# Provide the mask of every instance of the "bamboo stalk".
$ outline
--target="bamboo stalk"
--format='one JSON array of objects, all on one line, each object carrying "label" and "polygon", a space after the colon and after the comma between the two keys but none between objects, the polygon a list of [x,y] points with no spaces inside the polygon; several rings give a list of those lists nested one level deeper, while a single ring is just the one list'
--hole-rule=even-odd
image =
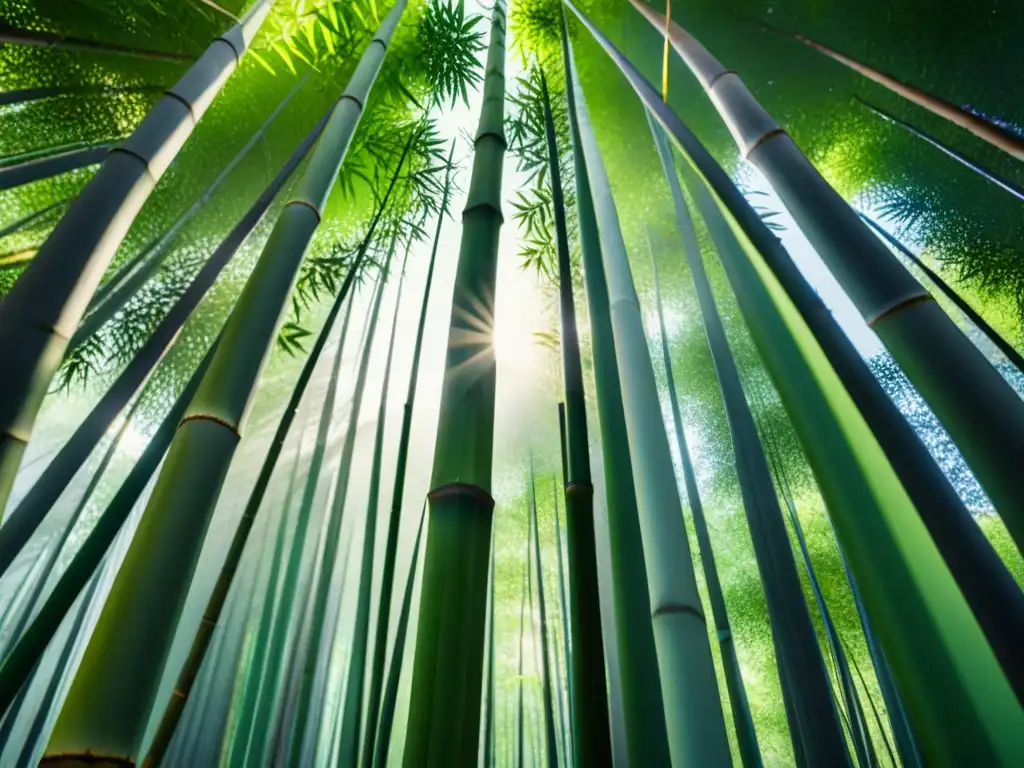
[{"label": "bamboo stalk", "polygon": [[[266,457],[233,536],[185,662],[178,676],[173,695],[166,704],[159,725],[142,763],[145,768],[153,768],[160,764],[187,703],[223,610],[258,513],[306,389],[329,337],[344,299],[339,290],[340,300],[336,299],[305,362],[277,427]],[[332,377],[340,362],[352,307],[349,302],[340,333]]]},{"label": "bamboo stalk", "polygon": [[309,163],[296,197],[285,208],[227,323],[213,360],[177,431],[150,500],[103,611],[51,738],[48,753],[68,763],[83,751],[135,760],[162,670],[212,513],[243,429],[249,405],[306,248],[316,228],[391,37],[406,4],[398,0],[363,55],[341,100],[333,111]]},{"label": "bamboo stalk", "polygon": [[856,407],[760,255],[752,248],[744,254],[707,190],[684,166],[683,170],[704,215],[757,347],[791,417],[822,492],[840,542],[849,557],[869,611],[875,619],[929,765],[943,766],[978,760],[990,764],[1014,764],[1024,758],[1024,713],[984,636],[922,522]]},{"label": "bamboo stalk", "polygon": [[[571,654],[569,640],[571,629],[571,614],[565,588],[565,570],[563,562],[561,527],[559,516],[558,496],[556,491],[554,478],[552,478],[553,485],[552,490],[554,509],[554,522],[557,552],[559,596],[560,600],[560,614],[562,618],[564,630],[562,636],[566,667],[567,708],[569,713],[569,725],[568,734],[564,733],[566,729],[563,722],[563,751],[566,756],[566,765],[575,765],[575,758],[570,762],[570,752],[575,756],[576,748],[573,732],[574,700],[571,673]],[[564,424],[563,412],[564,406],[560,402],[559,407],[561,424]],[[556,668],[558,664],[558,656],[556,651]],[[565,438],[563,433],[563,456]],[[563,488],[567,483],[563,477]]]},{"label": "bamboo stalk", "polygon": [[945,100],[906,83],[802,35],[764,24],[766,28],[804,44],[820,53],[882,86],[899,96],[953,123],[1018,160],[1024,160],[1024,138],[984,118],[967,111]]},{"label": "bamboo stalk", "polygon": [[[737,74],[725,69],[703,46],[673,21],[668,33],[674,47],[698,79],[734,137],[741,153],[761,170],[856,307],[942,422],[995,507],[999,510],[1018,548],[1024,550],[1024,476],[1019,459],[1024,453],[1024,401],[903,266],[897,263],[852,209],[821,176],[786,133],[757,102]],[[630,1],[655,27],[664,22],[664,17],[639,0]]]},{"label": "bamboo stalk", "polygon": [[57,209],[64,207],[70,202],[71,198],[58,201],[41,209],[28,214],[1,228],[0,229],[0,239],[14,233],[43,217],[47,214]]},{"label": "bamboo stalk", "polygon": [[23,686],[65,617],[103,559],[163,458],[179,422],[196,391],[212,357],[212,347],[166,415],[132,469],[72,560],[67,566],[32,622],[4,656],[0,669],[0,711],[4,711]]},{"label": "bamboo stalk", "polygon": [[718,642],[741,761],[744,768],[760,768],[762,764],[759,746],[732,634],[707,523],[686,439],[670,355],[657,265],[652,248],[651,260],[663,360],[677,446],[680,455],[687,500],[691,512]]},{"label": "bamboo stalk", "polygon": [[794,751],[799,765],[851,765],[817,636],[803,594],[784,519],[776,497],[768,465],[755,426],[704,267],[689,211],[683,198],[665,136],[651,120],[651,129],[672,197],[683,251],[694,285],[713,362],[732,437],[738,479],[754,550],[766,597]]},{"label": "bamboo stalk", "polygon": [[494,606],[496,593],[495,584],[495,564],[496,554],[494,534],[492,528],[492,537],[489,575],[487,657],[487,674],[485,696],[485,710],[483,730],[484,736],[483,754],[484,768],[496,768],[494,739],[495,735],[495,701],[494,666],[495,662],[494,643],[494,627],[495,613]]},{"label": "bamboo stalk", "polygon": [[490,494],[496,373],[492,340],[498,247],[501,223],[501,179],[506,144],[503,125],[505,93],[505,6],[500,0],[493,6],[480,117],[475,141],[472,178],[462,219],[463,226],[456,274],[429,503],[430,509],[404,764],[411,767],[469,765],[477,760],[487,591],[487,573],[494,503]]},{"label": "bamboo stalk", "polygon": [[40,100],[66,96],[74,96],[140,93],[163,92],[167,87],[160,85],[148,85],[144,84],[119,86],[103,85],[48,86],[17,89],[0,92],[0,106],[7,106],[27,103]]},{"label": "bamboo stalk", "polygon": [[650,83],[589,22],[584,22],[616,63],[651,112],[689,156],[729,212],[735,224],[757,250],[809,328],[884,451],[891,467],[895,470],[957,582],[1020,700],[1024,694],[1024,668],[1017,647],[1024,632],[1024,596],[1005,566],[919,438],[890,399],[823,302],[758,215],[703,146],[673,111],[661,102]]},{"label": "bamboo stalk", "polygon": [[375,768],[382,768],[386,763],[388,749],[390,745],[394,713],[404,656],[409,618],[420,550],[420,546],[424,520],[426,516],[425,504],[418,527],[395,634],[395,641],[382,698],[375,751],[374,762]]},{"label": "bamboo stalk", "polygon": [[622,396],[648,580],[650,614],[660,668],[668,742],[674,765],[728,765],[731,760],[703,609],[700,602],[671,459],[639,305],[609,183],[583,99],[576,98],[581,141],[594,198]]},{"label": "bamboo stalk", "polygon": [[13,269],[17,269],[30,262],[37,252],[37,248],[27,248],[0,255],[0,270]]},{"label": "bamboo stalk", "polygon": [[31,46],[79,52],[98,53],[113,55],[122,55],[134,58],[174,62],[185,62],[193,59],[190,55],[139,48],[110,43],[103,43],[65,35],[61,35],[35,30],[19,29],[5,23],[0,23],[0,43],[5,44]]},{"label": "bamboo stalk", "polygon": [[577,650],[570,663],[578,705],[572,713],[579,718],[573,725],[580,764],[590,766],[611,765],[611,742],[601,629],[593,503],[593,488],[590,469],[586,409],[572,281],[568,233],[557,142],[546,79],[541,70],[541,83],[549,175],[555,224],[558,261],[562,364],[565,395],[567,470],[565,490],[569,569],[572,645]]},{"label": "bamboo stalk", "polygon": [[128,139],[110,153],[98,171],[72,202],[25,272],[0,303],[0,355],[9,365],[0,385],[0,507],[6,501],[38,411],[50,381],[62,359],[68,342],[114,253],[144,203],[240,59],[270,9],[270,0],[259,0],[242,23],[234,26],[216,40],[186,73],[151,110]]},{"label": "bamboo stalk", "polygon": [[43,155],[21,160],[17,159],[0,167],[0,191],[7,190],[74,170],[101,163],[119,142],[115,140],[81,146],[71,149],[58,148],[56,153],[47,152]]},{"label": "bamboo stalk", "polygon": [[650,610],[648,587],[624,413],[597,222],[586,161],[582,148],[577,110],[583,108],[582,94],[573,62],[566,19],[562,18],[562,45],[570,130],[572,138],[578,221],[588,313],[590,319],[596,398],[605,476],[617,650],[629,761],[638,765],[667,765],[670,761],[664,718],[650,715],[664,710]]},{"label": "bamboo stalk", "polygon": [[539,540],[539,528],[537,516],[536,487],[533,458],[531,453],[530,462],[530,511],[533,535],[532,540],[534,557],[537,564],[537,586],[539,614],[540,644],[543,710],[546,753],[549,768],[557,768],[558,764],[557,742],[555,728],[552,687],[548,653],[549,647],[546,604],[543,581],[543,568]]},{"label": "bamboo stalk", "polygon": [[1004,190],[1018,199],[1024,201],[1024,189],[1011,181],[1002,177],[971,160],[966,156],[948,145],[889,112],[871,104],[858,96],[854,99],[878,116],[902,129],[932,146],[988,181]]},{"label": "bamboo stalk", "polygon": [[132,261],[137,263],[137,268],[117,280],[117,276],[104,285],[104,300],[92,306],[68,343],[68,349],[74,349],[91,336],[116,315],[148,280],[158,271],[166,254],[177,237],[193,218],[202,211],[238,165],[242,162],[264,137],[266,131],[309,79],[308,71],[277,105],[261,125],[195,201],[175,222],[170,228]]},{"label": "bamboo stalk", "polygon": [[[365,521],[358,596],[353,634],[352,652],[342,720],[340,765],[344,768],[355,768],[360,759],[360,735],[363,729],[363,701],[366,685],[366,670],[374,560],[381,479],[381,470],[392,362],[404,279],[405,267],[404,262],[399,280],[387,356],[384,369],[378,413]],[[368,734],[374,724],[373,719],[369,717],[366,730]],[[405,257],[406,263],[412,243],[410,238]],[[366,344],[369,351],[371,339]],[[372,741],[367,735],[366,742]]]},{"label": "bamboo stalk", "polygon": [[909,260],[928,277],[931,282],[994,344],[1019,371],[1024,372],[1024,357],[990,325],[979,313],[933,270],[906,246],[871,218],[860,213],[862,219],[870,226],[893,248]]},{"label": "bamboo stalk", "polygon": [[182,327],[214,283],[221,272],[263,217],[277,195],[314,145],[327,122],[326,115],[310,132],[247,212],[214,252],[148,339],[79,426],[12,512],[8,514],[0,533],[0,575],[4,572],[31,536],[131,398],[144,383],[175,340]]},{"label": "bamboo stalk", "polygon": [[453,139],[447,162],[442,199],[432,245],[415,339],[399,440],[396,452],[395,476],[385,540],[384,557],[381,573],[379,605],[375,627],[375,636],[367,706],[367,735],[363,756],[363,768],[381,759],[377,745],[379,727],[377,723],[385,666],[398,540],[407,473],[412,420],[419,377],[419,367],[438,247],[445,215],[448,211],[455,144]]}]

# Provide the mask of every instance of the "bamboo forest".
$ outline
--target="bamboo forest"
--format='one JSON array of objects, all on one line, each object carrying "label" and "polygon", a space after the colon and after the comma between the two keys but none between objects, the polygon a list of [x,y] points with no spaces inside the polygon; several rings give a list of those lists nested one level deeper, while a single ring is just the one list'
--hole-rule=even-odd
[{"label": "bamboo forest", "polygon": [[1009,0],[732,0],[0,0],[0,768],[31,766],[638,768],[1022,767],[1024,756],[1024,119],[1019,35],[1024,9]]}]

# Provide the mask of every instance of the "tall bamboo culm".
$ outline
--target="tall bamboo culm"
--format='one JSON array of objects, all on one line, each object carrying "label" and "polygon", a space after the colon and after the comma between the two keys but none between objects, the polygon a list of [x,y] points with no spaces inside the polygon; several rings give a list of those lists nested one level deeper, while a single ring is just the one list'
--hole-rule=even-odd
[{"label": "tall bamboo culm", "polygon": [[575,698],[573,732],[580,766],[610,766],[612,762],[608,702],[605,679],[604,650],[601,629],[593,497],[585,400],[573,288],[568,233],[557,142],[547,85],[542,73],[541,78],[549,172],[557,243],[562,365],[565,399],[567,475],[564,485],[570,585],[568,628],[576,651],[569,662]]},{"label": "tall bamboo culm", "polygon": [[51,765],[69,765],[83,752],[134,763],[199,552],[266,358],[304,254],[333,185],[405,3],[399,0],[385,19],[366,50],[322,134],[295,197],[285,207],[229,319],[212,362],[179,427],[143,517],[111,591],[55,727],[46,756]]},{"label": "tall bamboo culm", "polygon": [[0,355],[7,363],[0,389],[0,507],[6,502],[43,398],[71,337],[110,261],[146,199],[242,57],[270,9],[271,0],[261,0],[244,19],[211,44],[203,55],[151,110],[131,136],[109,154],[99,170],[73,202],[23,274],[0,303]]},{"label": "tall bamboo culm", "polygon": [[629,760],[638,765],[667,765],[670,760],[664,718],[649,715],[664,710],[653,629],[650,620],[647,576],[636,505],[636,498],[610,314],[610,307],[603,266],[597,221],[581,139],[576,103],[582,98],[572,56],[565,16],[562,20],[562,46],[576,187],[577,210],[588,313],[590,320],[596,396],[604,468],[614,604],[615,638],[622,689],[622,700]]},{"label": "tall bamboo culm", "polygon": [[762,762],[753,721],[732,634],[707,523],[685,434],[672,365],[656,260],[652,249],[652,271],[666,384],[673,416],[673,424],[681,462],[687,500],[691,512],[718,642],[741,761],[744,768],[760,768]]},{"label": "tall bamboo culm", "polygon": [[[1020,700],[1024,702],[1024,657],[1017,651],[1024,626],[1024,594],[966,508],[951,483],[930,454],[926,446],[889,397],[836,320],[773,234],[767,228],[689,129],[658,97],[650,83],[590,24],[591,29],[622,70],[650,110],[698,166],[736,222],[757,249],[815,337],[882,448],[956,580]],[[985,361],[981,366],[999,376]],[[898,264],[895,269],[905,275],[905,270]],[[891,252],[882,254],[891,262]]]},{"label": "tall bamboo culm", "polygon": [[582,94],[577,92],[576,107],[582,146],[596,212],[622,396],[648,580],[650,619],[653,627],[661,678],[667,734],[673,765],[714,766],[732,764],[704,614],[699,596],[670,453],[639,306],[616,208]]},{"label": "tall bamboo culm", "polygon": [[[971,469],[1001,515],[1019,549],[1024,550],[1024,472],[1020,471],[1019,457],[1024,455],[1024,402],[901,263],[897,263],[842,197],[826,182],[793,141],[756,100],[736,73],[727,69],[677,23],[671,21],[666,32],[674,48],[700,82],[732,134],[742,155],[763,173],[844,290],[952,436]],[[659,30],[665,30],[665,17],[640,0],[629,0]]]},{"label": "tall bamboo culm", "polygon": [[496,371],[492,342],[501,211],[501,182],[506,143],[504,131],[506,13],[502,0],[493,5],[480,119],[474,145],[473,171],[462,221],[463,227],[454,291],[429,504],[430,509],[404,762],[410,768],[474,764],[478,757],[488,568],[494,501],[490,494],[492,463]]}]

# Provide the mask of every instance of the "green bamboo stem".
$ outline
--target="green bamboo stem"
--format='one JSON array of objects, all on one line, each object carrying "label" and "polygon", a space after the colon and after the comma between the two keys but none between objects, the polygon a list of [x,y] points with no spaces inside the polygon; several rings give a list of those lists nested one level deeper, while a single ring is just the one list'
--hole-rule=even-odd
[{"label": "green bamboo stem", "polygon": [[754,249],[744,252],[706,189],[685,166],[684,173],[707,223],[755,343],[789,413],[822,492],[841,545],[848,556],[869,612],[874,618],[928,764],[958,765],[975,760],[994,765],[1012,765],[1024,758],[1024,712],[928,532],[845,389],[764,261]]},{"label": "green bamboo stem", "polygon": [[668,765],[670,760],[664,719],[650,714],[664,711],[649,605],[648,588],[625,421],[598,228],[586,162],[582,148],[577,110],[582,108],[582,94],[573,63],[566,19],[562,18],[562,44],[570,129],[572,135],[578,223],[591,334],[596,396],[605,476],[616,634],[626,738],[630,761],[638,765]]},{"label": "green bamboo stem", "polygon": [[306,136],[268,186],[214,252],[154,331],[53,459],[13,512],[9,513],[0,532],[0,575],[8,568],[14,557],[22,548],[109,429],[118,415],[147,379],[177,337],[181,329],[222,271],[263,217],[277,195],[314,145],[327,122],[326,115]]},{"label": "green bamboo stem", "polygon": [[495,731],[495,683],[494,666],[495,662],[494,643],[495,599],[496,594],[495,581],[495,566],[496,552],[494,535],[492,529],[492,536],[490,564],[488,606],[487,671],[485,702],[483,759],[485,768],[496,768],[494,743]]},{"label": "green bamboo stem", "polygon": [[94,303],[68,343],[68,349],[74,349],[89,338],[119,312],[137,292],[159,269],[166,254],[177,237],[193,218],[202,211],[235,169],[262,140],[270,126],[306,83],[311,73],[307,72],[277,105],[249,139],[193,203],[174,223],[168,230],[136,257],[138,267],[116,282],[112,280],[103,286],[105,297],[101,303]]},{"label": "green bamboo stem", "polygon": [[48,753],[65,761],[85,751],[134,761],[202,543],[229,465],[239,441],[247,412],[306,248],[314,232],[394,30],[405,5],[399,0],[369,45],[315,148],[295,199],[287,204],[224,329],[222,340],[173,441],[150,500],[103,611],[52,736]]},{"label": "green bamboo stem", "polygon": [[[532,551],[529,545],[529,530],[527,540],[526,566],[522,588],[520,615],[520,622],[518,656],[517,693],[518,697],[517,706],[517,747],[516,752],[518,768],[523,768],[525,754],[525,712],[523,682],[524,678],[524,662],[525,658],[524,645],[526,621],[527,594],[532,570]],[[531,524],[528,518],[528,529]]]},{"label": "green bamboo stem", "polygon": [[[558,768],[558,757],[551,678],[551,671],[549,665],[549,647],[547,617],[543,580],[543,565],[540,551],[536,496],[536,484],[532,454],[530,460],[530,510],[533,534],[532,540],[534,557],[537,564],[537,587],[539,615],[541,670],[545,744],[549,768]],[[606,713],[603,719],[607,722]]]},{"label": "green bamboo stem", "polygon": [[47,150],[40,156],[31,156],[24,159],[16,158],[10,163],[4,163],[0,168],[0,191],[7,190],[82,168],[101,163],[119,142],[115,140],[83,145],[68,149],[61,148],[55,153],[51,150]]},{"label": "green bamboo stem", "polygon": [[[228,597],[240,562],[270,481],[306,389],[329,337],[344,299],[340,291],[336,299],[308,356],[280,420],[258,477],[233,536],[185,662],[178,676],[174,691],[166,705],[158,727],[142,765],[151,768],[160,764],[187,703]],[[353,302],[349,301],[341,329],[331,380],[335,384],[350,319]]]},{"label": "green bamboo stem", "polygon": [[493,8],[479,125],[474,143],[473,171],[462,220],[463,226],[454,290],[429,503],[430,509],[404,763],[411,768],[473,764],[477,760],[487,592],[487,573],[494,502],[490,494],[496,373],[492,339],[501,212],[501,180],[506,143],[503,126],[505,91],[505,6],[499,1]]},{"label": "green bamboo stem", "polygon": [[166,415],[132,469],[55,585],[30,625],[5,655],[0,666],[0,711],[4,711],[25,683],[55,634],[64,618],[100,564],[161,462],[182,417],[212,359],[214,347],[209,351]]},{"label": "green bamboo stem", "polygon": [[590,766],[611,765],[611,742],[600,613],[593,503],[593,488],[590,467],[586,409],[572,281],[568,232],[557,141],[546,79],[541,71],[541,83],[546,141],[558,260],[562,363],[565,394],[567,477],[565,488],[569,570],[572,645],[577,651],[569,662],[578,705],[572,712],[579,719],[573,725],[580,764]]},{"label": "green bamboo stem", "polygon": [[[382,383],[367,503],[359,581],[359,588],[354,625],[352,650],[342,720],[340,765],[344,768],[355,768],[360,758],[360,736],[363,730],[363,702],[366,685],[366,668],[369,640],[369,629],[378,510],[379,506],[382,464],[388,398],[390,391],[391,372],[405,270],[404,262],[397,289],[396,301]],[[374,718],[367,717],[365,742],[369,744],[372,740],[368,735],[375,726]],[[410,238],[405,257],[406,263],[412,243]],[[371,346],[368,339],[367,350]]]},{"label": "green bamboo stem", "polygon": [[411,433],[412,418],[414,411],[423,341],[436,260],[444,218],[448,210],[455,143],[453,139],[448,157],[442,198],[434,235],[420,310],[404,407],[400,435],[396,453],[395,476],[385,540],[384,557],[381,573],[379,604],[377,614],[367,708],[367,735],[363,755],[363,768],[369,768],[377,753],[378,728],[377,721],[385,669],[384,665],[387,648],[399,529],[404,498]]},{"label": "green bamboo stem", "polygon": [[5,44],[31,46],[79,52],[96,53],[111,55],[121,55],[134,58],[174,62],[186,62],[193,58],[189,55],[125,46],[117,44],[99,42],[63,35],[59,35],[36,30],[28,30],[17,28],[5,23],[0,23],[0,43]]},{"label": "green bamboo stem", "polygon": [[991,183],[1001,188],[1018,199],[1024,201],[1024,188],[970,160],[967,156],[936,138],[917,128],[908,122],[897,117],[891,113],[866,101],[858,96],[854,99],[878,116],[930,145]]},{"label": "green bamboo stem", "polygon": [[101,85],[58,86],[46,86],[12,90],[0,92],[0,106],[7,106],[21,104],[46,99],[67,96],[75,96],[141,93],[163,92],[166,86],[144,84],[119,86]]},{"label": "green bamboo stem", "polygon": [[7,361],[7,370],[0,387],[0,506],[6,501],[38,411],[50,381],[62,359],[68,342],[114,253],[144,203],[244,53],[271,7],[269,0],[260,0],[245,18],[213,42],[189,70],[150,111],[132,135],[110,153],[98,171],[75,199],[23,274],[0,303],[0,357]]},{"label": "green bamboo stem", "polygon": [[928,278],[1007,358],[1019,371],[1024,371],[1024,357],[1007,341],[965,300],[933,270],[906,246],[871,218],[861,214],[861,218],[879,234],[889,245],[906,258],[925,274]]},{"label": "green bamboo stem", "polygon": [[678,231],[694,285],[731,434],[739,482],[759,573],[765,590],[782,687],[797,763],[809,765],[850,765],[850,761],[825,666],[803,592],[785,524],[773,486],[770,472],[743,389],[706,273],[690,215],[681,191],[665,136],[651,120],[651,130],[672,197]]},{"label": "green bamboo stem", "polygon": [[648,580],[650,614],[660,668],[668,742],[674,765],[728,765],[731,760],[711,651],[678,496],[676,481],[639,305],[611,191],[584,101],[576,98],[581,141],[595,203],[625,417]]},{"label": "green bamboo stem", "polygon": [[[564,628],[562,637],[566,668],[567,707],[569,715],[569,723],[568,734],[563,721],[563,751],[567,765],[575,765],[574,759],[570,762],[570,754],[575,754],[575,742],[573,737],[574,700],[573,685],[571,675],[571,655],[569,641],[571,630],[571,616],[565,588],[566,579],[563,558],[562,541],[558,499],[554,478],[552,478],[552,491],[554,511],[554,520],[557,554],[560,613]],[[564,425],[564,405],[559,403],[560,422]],[[559,664],[557,651],[555,654],[556,670]],[[564,447],[565,437],[563,428],[562,442]],[[563,477],[563,488],[567,483]],[[561,701],[561,687],[559,693]],[[558,644],[556,639],[556,649]]]},{"label": "green bamboo stem", "polygon": [[[1020,471],[1018,456],[1024,455],[1024,401],[903,266],[897,262],[837,192],[826,182],[784,130],[765,111],[734,72],[725,69],[702,45],[672,21],[665,34],[701,83],[730,130],[743,156],[757,166],[764,174],[822,259],[953,438],[971,469],[1001,515],[1019,549],[1024,550],[1024,473]],[[639,0],[630,1],[655,27],[664,28],[664,17]],[[1024,149],[1024,140],[1014,139],[1015,145]]]},{"label": "green bamboo stem", "polygon": [[984,118],[962,109],[954,104],[901,81],[809,38],[765,24],[768,29],[800,42],[887,89],[899,96],[953,123],[1018,160],[1024,160],[1024,139]]},{"label": "green bamboo stem", "polygon": [[890,399],[828,309],[753,208],[683,122],[662,101],[650,83],[588,21],[584,22],[616,63],[651,112],[694,162],[751,246],[755,247],[801,316],[884,451],[890,466],[895,470],[957,582],[1020,700],[1024,691],[1024,670],[1017,647],[1024,610],[1021,606],[1022,594],[1005,566],[919,438]]},{"label": "green bamboo stem", "polygon": [[403,663],[412,598],[416,577],[422,532],[426,509],[425,504],[418,527],[395,634],[395,641],[381,703],[374,757],[374,768],[382,768],[386,763],[388,749],[390,745],[394,714]]},{"label": "green bamboo stem", "polygon": [[0,229],[0,238],[2,238],[15,233],[32,223],[37,221],[53,211],[64,207],[70,202],[71,197],[54,203],[43,208],[28,214],[1,228]]},{"label": "green bamboo stem", "polygon": [[686,439],[671,360],[657,265],[652,249],[651,255],[652,269],[662,354],[677,446],[680,455],[687,500],[691,512],[715,627],[742,765],[746,768],[761,768],[762,762],[759,746],[732,634],[707,523]]},{"label": "green bamboo stem", "polygon": [[[278,610],[273,624],[266,664],[278,664],[277,668],[266,670],[261,681],[256,710],[248,721],[249,743],[245,764],[252,762],[262,764],[273,758],[274,752],[271,729],[282,698],[281,689],[296,664],[302,646],[297,643],[292,654],[288,649],[290,632],[297,625],[301,625],[301,615],[295,616],[296,605],[303,605],[300,596],[308,593],[299,589],[309,562],[306,545],[307,533],[313,512],[330,429],[333,419],[337,380],[332,370],[333,388],[329,387],[323,408],[316,441],[296,522],[296,529],[283,578]],[[362,374],[366,367],[382,300],[387,268],[378,280],[375,296],[369,309],[364,332]],[[339,518],[344,508],[344,497],[352,453],[343,449],[334,499],[326,514],[326,519]],[[359,416],[365,374],[357,379],[350,414],[350,435]],[[313,654],[319,646],[313,646]],[[345,448],[349,446],[347,436]]]}]

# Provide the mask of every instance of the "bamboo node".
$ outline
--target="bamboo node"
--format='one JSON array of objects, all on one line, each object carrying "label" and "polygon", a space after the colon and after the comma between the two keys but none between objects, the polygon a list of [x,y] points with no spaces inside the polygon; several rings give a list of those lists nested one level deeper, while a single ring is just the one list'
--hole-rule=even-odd
[{"label": "bamboo node", "polygon": [[927,301],[932,300],[932,296],[926,292],[902,300],[871,318],[866,320],[868,326],[873,328],[876,323],[893,315],[911,306]]},{"label": "bamboo node", "polygon": [[728,75],[732,74],[738,77],[738,73],[734,70],[728,69],[724,69],[711,78],[704,87],[706,92],[710,93],[719,80]]},{"label": "bamboo node", "polygon": [[301,199],[293,199],[288,202],[287,205],[299,205],[307,207],[314,212],[317,218],[317,223],[321,222],[322,215],[318,208],[311,202]]},{"label": "bamboo node", "polygon": [[198,413],[189,415],[184,417],[179,424],[179,426],[183,425],[187,422],[192,421],[210,421],[226,428],[240,438],[241,436],[237,426],[222,418],[209,414]]},{"label": "bamboo node", "polygon": [[753,152],[771,139],[781,135],[787,135],[787,132],[782,127],[778,127],[764,134],[753,143],[743,150],[743,155],[744,159],[748,159]]},{"label": "bamboo node", "polygon": [[652,619],[671,614],[690,614],[697,618],[701,623],[705,623],[705,619],[703,612],[693,606],[679,603],[664,603],[652,612]]},{"label": "bamboo node", "polygon": [[441,500],[449,497],[464,496],[472,497],[477,501],[485,503],[493,510],[495,502],[491,495],[484,489],[476,485],[461,483],[451,483],[431,490],[427,495],[428,500],[432,502]]}]

